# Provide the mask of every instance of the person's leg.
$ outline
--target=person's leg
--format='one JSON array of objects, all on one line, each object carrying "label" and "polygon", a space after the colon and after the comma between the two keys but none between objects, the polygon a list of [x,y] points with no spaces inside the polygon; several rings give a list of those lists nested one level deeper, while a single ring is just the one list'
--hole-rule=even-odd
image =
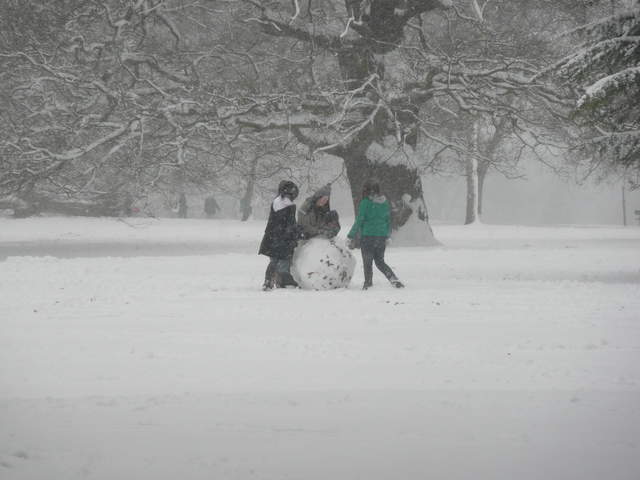
[{"label": "person's leg", "polygon": [[400,288],[404,286],[398,279],[393,271],[384,260],[384,256],[386,248],[386,237],[376,237],[374,248],[374,259],[376,266],[395,287]]},{"label": "person's leg", "polygon": [[270,257],[270,261],[265,272],[265,278],[263,286],[263,289],[268,290],[274,287],[275,278],[277,267],[278,259],[274,257]]},{"label": "person's leg", "polygon": [[376,266],[385,276],[388,279],[395,276],[392,270],[385,262],[384,257],[386,246],[385,241],[385,237],[374,237],[374,241],[372,247],[373,260],[374,260]]},{"label": "person's leg", "polygon": [[287,286],[291,286],[298,287],[299,285],[292,276],[290,272],[291,258],[287,258],[283,259],[279,259],[277,265],[277,288],[283,288]]},{"label": "person's leg", "polygon": [[369,288],[372,284],[372,276],[373,274],[372,267],[374,256],[372,241],[372,237],[361,237],[361,251],[363,262],[364,278],[364,282],[363,289]]},{"label": "person's leg", "polygon": [[283,269],[282,265],[283,259],[279,258],[275,259],[274,268],[274,288],[285,288],[284,282],[283,273],[282,275]]}]

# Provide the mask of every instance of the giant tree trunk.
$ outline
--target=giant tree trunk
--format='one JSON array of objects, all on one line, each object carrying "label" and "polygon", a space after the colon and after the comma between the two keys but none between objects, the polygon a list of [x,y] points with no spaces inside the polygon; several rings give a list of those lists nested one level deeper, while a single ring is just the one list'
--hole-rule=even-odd
[{"label": "giant tree trunk", "polygon": [[385,162],[378,162],[367,156],[365,152],[356,150],[348,152],[344,155],[347,177],[351,188],[354,207],[356,214],[361,200],[364,183],[368,180],[374,179],[380,183],[382,192],[390,202],[392,210],[392,233],[395,244],[404,245],[435,245],[439,243],[434,237],[429,221],[427,209],[423,196],[422,182],[419,173],[415,167],[402,162],[404,156],[401,151],[396,153],[396,158],[390,158]]},{"label": "giant tree trunk", "polygon": [[[348,180],[351,188],[354,207],[356,215],[362,195],[363,185],[367,180],[374,179],[379,182],[382,192],[390,201],[392,212],[392,234],[395,244],[404,245],[438,245],[430,225],[421,180],[416,164],[411,158],[417,142],[416,114],[418,109],[412,105],[403,105],[394,113],[394,117],[390,118],[387,110],[380,110],[370,125],[355,135],[351,143],[335,152],[344,159]],[[384,75],[384,66],[376,61],[372,48],[355,48],[339,53],[339,63],[343,80],[349,89],[362,87],[375,73],[382,82]],[[371,87],[362,90],[359,95],[374,101],[378,99],[378,93]],[[403,138],[398,141],[398,124],[402,125]]]},{"label": "giant tree trunk", "polygon": [[[437,9],[453,7],[452,0],[369,0],[365,2],[345,0],[347,28],[340,36],[325,31],[317,32],[315,23],[312,29],[303,28],[293,21],[298,18],[298,2],[294,2],[296,11],[287,23],[260,4],[262,29],[267,35],[286,37],[325,49],[337,55],[343,90],[336,98],[342,103],[341,114],[336,115],[336,103],[332,101],[320,106],[314,101],[304,106],[303,110],[323,117],[330,137],[316,136],[312,132],[319,125],[317,120],[292,126],[287,116],[286,128],[298,137],[299,141],[316,151],[320,150],[341,157],[345,163],[355,207],[359,204],[363,183],[372,176],[376,177],[393,207],[393,236],[397,243],[425,245],[437,244],[430,227],[418,169],[406,151],[415,148],[417,140],[417,110],[430,94],[423,93],[396,95],[397,86],[384,84],[384,55],[396,50],[402,42],[406,26],[418,16]],[[243,121],[243,125],[262,129],[269,128],[262,122]],[[358,33],[358,38],[352,38],[347,34]]]}]

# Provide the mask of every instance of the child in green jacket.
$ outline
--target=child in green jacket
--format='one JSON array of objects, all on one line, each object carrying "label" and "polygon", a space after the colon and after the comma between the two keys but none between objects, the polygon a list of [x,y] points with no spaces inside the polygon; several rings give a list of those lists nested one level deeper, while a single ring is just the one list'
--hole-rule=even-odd
[{"label": "child in green jacket", "polygon": [[372,265],[375,261],[376,266],[397,289],[405,287],[398,279],[390,267],[385,263],[384,256],[387,240],[391,233],[390,205],[385,196],[380,194],[380,188],[377,182],[370,181],[365,183],[363,190],[363,197],[359,205],[357,218],[347,236],[350,240],[350,247],[355,248],[355,238],[359,233],[365,280],[362,288],[366,290],[372,286]]}]

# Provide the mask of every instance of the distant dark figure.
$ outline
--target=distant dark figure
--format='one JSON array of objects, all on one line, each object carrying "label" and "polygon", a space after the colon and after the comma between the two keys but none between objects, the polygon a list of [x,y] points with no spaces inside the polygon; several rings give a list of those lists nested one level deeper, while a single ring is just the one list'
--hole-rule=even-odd
[{"label": "distant dark figure", "polygon": [[329,239],[334,238],[338,233],[340,229],[339,217],[337,212],[330,210],[330,205],[331,185],[327,184],[321,188],[305,200],[300,209],[298,215],[298,223],[302,227],[305,239],[321,236]]},{"label": "distant dark figure", "polygon": [[135,207],[134,204],[135,200],[132,194],[128,192],[125,192],[122,198],[120,209],[120,215],[128,217],[132,216],[135,214],[139,213],[139,208]]},{"label": "distant dark figure", "polygon": [[213,195],[209,195],[211,196],[206,197],[204,203],[204,211],[207,218],[213,218],[218,211],[220,211],[220,207]]},{"label": "distant dark figure", "polygon": [[347,235],[350,240],[349,247],[354,249],[356,236],[360,236],[360,245],[363,262],[364,274],[364,282],[363,289],[367,291],[372,285],[372,265],[375,261],[376,266],[395,287],[400,288],[404,287],[392,270],[385,262],[384,257],[386,246],[386,242],[391,233],[390,205],[385,196],[381,194],[379,184],[373,181],[367,181],[363,189],[363,197],[359,204],[357,217],[353,226]]},{"label": "distant dark figure", "polygon": [[292,181],[281,181],[278,188],[278,196],[273,200],[264,235],[258,253],[270,257],[270,262],[266,270],[263,290],[270,290],[275,287],[280,288],[291,286],[298,287],[297,283],[290,274],[291,260],[301,234],[300,229],[296,222],[296,207],[294,201],[298,194],[298,188]]},{"label": "distant dark figure", "polygon": [[186,196],[184,193],[181,193],[179,197],[178,204],[178,217],[181,218],[187,218],[187,214],[188,208]]}]

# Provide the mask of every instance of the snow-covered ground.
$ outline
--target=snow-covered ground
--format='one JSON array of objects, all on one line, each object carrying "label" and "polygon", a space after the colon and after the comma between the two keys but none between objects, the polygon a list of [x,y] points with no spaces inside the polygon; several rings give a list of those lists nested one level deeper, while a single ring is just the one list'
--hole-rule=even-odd
[{"label": "snow-covered ground", "polygon": [[637,480],[640,476],[640,228],[585,227],[433,226],[443,248],[390,248],[386,258],[408,288],[395,291],[375,272],[373,289],[363,293],[360,263],[350,289],[319,292],[293,290],[259,291],[267,259],[255,254],[265,224],[198,220],[127,220],[42,218],[25,220],[0,219],[0,478],[9,480],[134,479],[362,479]]}]

